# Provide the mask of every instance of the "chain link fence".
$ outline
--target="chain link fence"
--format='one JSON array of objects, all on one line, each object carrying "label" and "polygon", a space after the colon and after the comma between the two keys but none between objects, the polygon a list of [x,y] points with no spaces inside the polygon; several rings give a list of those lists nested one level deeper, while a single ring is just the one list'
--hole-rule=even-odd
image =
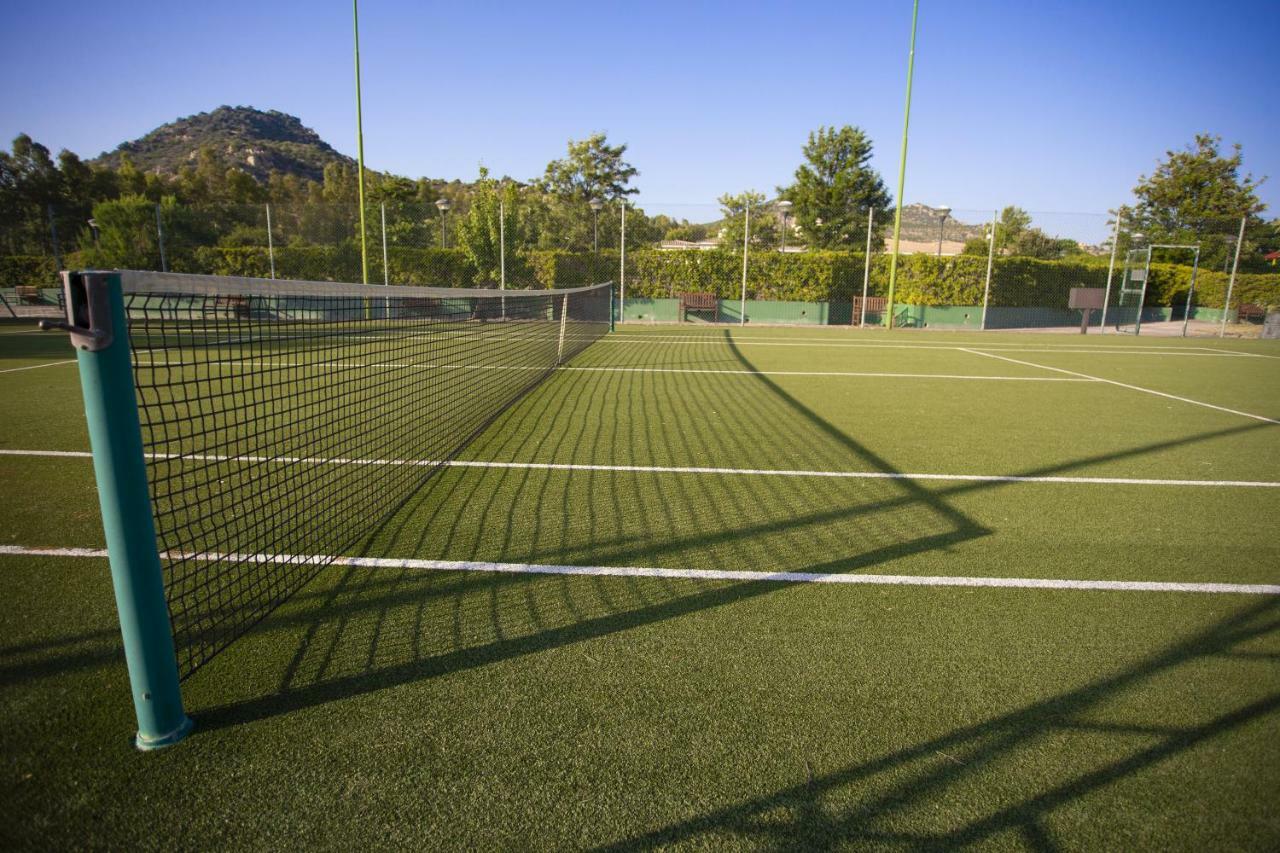
[{"label": "chain link fence", "polygon": [[551,198],[528,187],[491,182],[483,190],[432,201],[389,201],[366,206],[362,253],[359,205],[352,203],[182,205],[125,199],[87,211],[49,207],[0,238],[0,312],[15,315],[56,309],[56,295],[40,289],[56,286],[58,269],[101,267],[274,278],[461,287],[549,288],[613,281],[617,285],[615,309],[619,322],[826,325],[891,325],[901,328],[1070,331],[1184,335],[1253,335],[1280,300],[1280,270],[1241,269],[1240,247],[1253,246],[1246,222],[1232,218],[1197,223],[1184,242],[1157,242],[1111,213],[1032,213],[1019,219],[995,210],[906,205],[895,253],[892,210],[853,209],[843,214],[834,248],[814,246],[785,203],[749,193],[711,203],[648,204]]}]

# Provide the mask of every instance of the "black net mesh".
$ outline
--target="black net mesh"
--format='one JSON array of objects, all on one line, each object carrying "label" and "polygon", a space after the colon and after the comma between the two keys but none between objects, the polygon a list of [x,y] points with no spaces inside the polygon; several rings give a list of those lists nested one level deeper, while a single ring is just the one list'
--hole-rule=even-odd
[{"label": "black net mesh", "polygon": [[291,595],[337,555],[349,553],[446,461],[508,406],[609,329],[610,286],[538,291],[461,290],[270,281],[151,273],[123,274],[137,393],[154,512],[180,672],[187,676]]}]

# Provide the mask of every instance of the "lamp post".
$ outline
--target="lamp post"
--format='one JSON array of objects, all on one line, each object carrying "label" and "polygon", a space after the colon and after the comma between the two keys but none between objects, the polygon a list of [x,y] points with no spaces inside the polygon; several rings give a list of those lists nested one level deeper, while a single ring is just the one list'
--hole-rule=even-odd
[{"label": "lamp post", "polygon": [[941,216],[940,230],[938,243],[937,256],[941,258],[942,252],[942,245],[944,237],[945,227],[945,223],[948,217],[951,212],[951,208],[947,206],[942,206],[935,209]]},{"label": "lamp post", "polygon": [[589,201],[589,205],[593,213],[593,251],[598,254],[599,249],[598,234],[598,216],[600,211],[603,207],[603,202],[597,198],[593,198]]},{"label": "lamp post", "polygon": [[447,222],[447,214],[451,207],[451,202],[446,198],[440,198],[435,203],[442,216],[441,233],[441,249],[447,248],[446,244]]},{"label": "lamp post", "polygon": [[86,220],[92,235],[95,249],[101,248],[99,239],[100,233],[96,219],[92,218]]},{"label": "lamp post", "polygon": [[786,236],[788,223],[789,213],[793,205],[791,201],[783,199],[778,202],[777,206],[781,212],[782,218],[781,252],[786,253]]}]

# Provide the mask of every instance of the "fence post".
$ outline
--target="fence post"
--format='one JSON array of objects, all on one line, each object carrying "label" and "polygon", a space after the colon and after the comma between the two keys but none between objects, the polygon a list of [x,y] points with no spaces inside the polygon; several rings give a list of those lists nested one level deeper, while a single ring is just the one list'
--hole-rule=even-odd
[{"label": "fence post", "polygon": [[272,230],[271,208],[269,203],[265,204],[267,228],[268,250],[270,270],[270,278],[274,280],[276,276],[274,257]]},{"label": "fence post", "polygon": [[996,242],[996,232],[999,213],[994,211],[990,232],[988,236],[989,248],[985,279],[984,292],[980,329],[985,331],[986,327],[994,254]]},{"label": "fence post", "polygon": [[178,743],[193,727],[183,708],[176,658],[151,507],[131,363],[121,273],[63,273],[67,321],[41,325],[69,331],[76,351],[100,506],[138,729],[134,744],[143,751]]},{"label": "fence post", "polygon": [[50,203],[47,208],[55,265],[60,272],[63,268],[61,251],[53,205]]},{"label": "fence post", "polygon": [[868,217],[868,229],[865,254],[864,271],[864,279],[862,291],[862,298],[860,308],[859,327],[865,326],[866,309],[872,253],[872,235],[874,227],[874,208],[869,208]]},{"label": "fence post", "polygon": [[158,202],[155,206],[155,216],[158,239],[158,244],[160,257],[161,271],[166,272],[168,271],[161,212],[161,206]]},{"label": "fence post", "polygon": [[744,326],[746,321],[746,306],[748,262],[750,227],[750,200],[748,196],[745,206],[743,260],[741,290],[740,325]]},{"label": "fence post", "polygon": [[[618,321],[623,322],[623,311],[625,306],[626,268],[626,203],[625,198],[621,202],[621,223],[620,246],[620,285],[619,298]],[[613,328],[612,323],[613,313],[611,309],[611,332]]]},{"label": "fence post", "polygon": [[1104,297],[1104,304],[1102,308],[1099,330],[1105,331],[1107,312],[1117,250],[1122,216],[1117,210],[1113,234],[1112,244]]},{"label": "fence post", "polygon": [[1193,267],[1184,313],[1184,321],[1182,329],[1182,337],[1186,337],[1189,323],[1190,315],[1193,306],[1194,292],[1197,279],[1200,250],[1198,243],[1195,248]]},{"label": "fence post", "polygon": [[382,256],[384,271],[384,286],[389,286],[389,280],[388,248],[387,239],[385,202],[381,202],[380,207],[381,235],[382,247]]},{"label": "fence post", "polygon": [[1224,305],[1219,337],[1225,337],[1225,328],[1232,294],[1236,278],[1240,254],[1247,221],[1247,214],[1242,217],[1237,238],[1226,298]]}]

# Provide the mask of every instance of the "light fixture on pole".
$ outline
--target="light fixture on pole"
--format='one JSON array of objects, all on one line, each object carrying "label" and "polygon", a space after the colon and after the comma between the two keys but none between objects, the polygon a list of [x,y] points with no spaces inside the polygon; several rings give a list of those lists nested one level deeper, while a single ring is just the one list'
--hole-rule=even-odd
[{"label": "light fixture on pole", "polygon": [[97,222],[95,218],[91,218],[86,221],[89,227],[93,238],[95,249],[100,247],[99,238],[100,234]]},{"label": "light fixture on pole", "polygon": [[937,256],[941,258],[942,252],[942,245],[944,237],[945,227],[945,223],[948,217],[951,212],[951,208],[947,206],[942,206],[935,209],[936,212],[940,214],[941,218],[939,237],[938,243]]},{"label": "light fixture on pole", "polygon": [[442,216],[441,229],[441,249],[447,248],[446,243],[447,221],[447,214],[451,207],[451,202],[446,198],[440,198],[435,203]]},{"label": "light fixture on pole", "polygon": [[599,213],[603,207],[603,202],[597,198],[593,198],[589,201],[589,205],[593,213],[593,251],[598,254],[599,249],[598,232],[598,217]]},{"label": "light fixture on pole", "polygon": [[786,236],[788,225],[789,214],[792,207],[793,203],[786,199],[778,201],[777,206],[781,212],[782,222],[781,251],[786,253]]}]

